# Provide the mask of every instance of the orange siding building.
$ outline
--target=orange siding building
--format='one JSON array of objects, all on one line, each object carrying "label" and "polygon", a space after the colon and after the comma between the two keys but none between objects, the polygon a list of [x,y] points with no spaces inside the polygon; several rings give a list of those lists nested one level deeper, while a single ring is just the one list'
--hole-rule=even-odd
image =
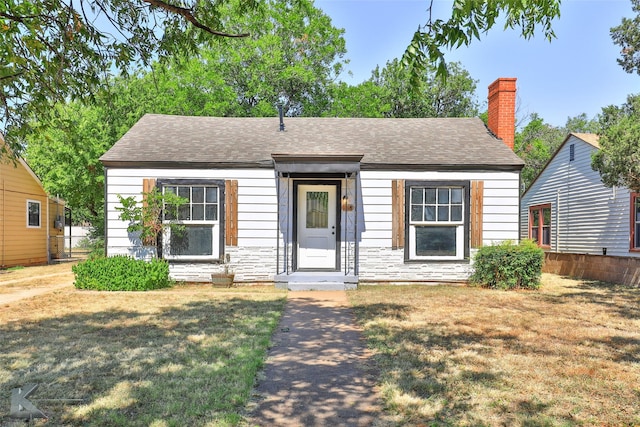
[{"label": "orange siding building", "polygon": [[[6,268],[16,266],[26,266],[47,264],[52,257],[57,258],[58,248],[53,248],[57,252],[51,253],[50,241],[55,242],[62,239],[50,236],[63,235],[64,213],[64,203],[58,199],[49,198],[37,176],[21,158],[13,160],[4,157],[0,162],[0,268]],[[5,143],[0,134],[0,143]]]}]

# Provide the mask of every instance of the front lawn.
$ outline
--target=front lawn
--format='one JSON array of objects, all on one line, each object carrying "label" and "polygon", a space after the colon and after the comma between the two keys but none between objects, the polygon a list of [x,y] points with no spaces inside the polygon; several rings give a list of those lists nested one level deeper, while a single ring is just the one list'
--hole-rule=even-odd
[{"label": "front lawn", "polygon": [[599,425],[640,425],[640,289],[565,279],[551,275],[543,275],[541,291],[500,291],[466,287],[438,286],[369,286],[348,293],[370,345],[374,349],[380,373],[381,390],[387,410],[400,425],[490,425],[548,426]]},{"label": "front lawn", "polygon": [[0,411],[0,425],[13,424],[8,415],[10,390],[32,382],[40,386],[28,399],[50,417],[47,423],[36,421],[35,425],[127,426],[222,426],[242,423],[244,408],[249,399],[256,374],[263,364],[271,335],[284,308],[287,293],[270,288],[254,287],[217,291],[206,285],[185,285],[162,291],[144,292],[128,292],[60,291],[0,308],[0,392],[4,406]]}]

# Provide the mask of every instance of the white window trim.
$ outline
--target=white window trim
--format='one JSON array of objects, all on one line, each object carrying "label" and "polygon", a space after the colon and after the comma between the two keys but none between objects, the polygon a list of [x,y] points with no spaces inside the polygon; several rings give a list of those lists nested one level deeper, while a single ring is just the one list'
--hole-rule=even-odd
[{"label": "white window trim", "polygon": [[[221,239],[224,238],[223,233],[221,217],[224,213],[223,208],[224,186],[224,181],[198,180],[166,179],[168,180],[158,180],[158,184],[164,192],[164,187],[178,186],[201,187],[216,187],[218,192],[217,199],[217,220],[208,221],[204,220],[188,220],[176,221],[175,223],[187,226],[196,225],[204,225],[211,226],[212,230],[212,255],[170,255],[171,230],[169,227],[163,232],[162,257],[170,261],[217,261],[221,259],[223,250],[220,246]],[[163,220],[163,224],[167,224],[171,221]]]},{"label": "white window trim", "polygon": [[[405,261],[463,261],[466,257],[467,248],[470,243],[465,241],[465,227],[469,225],[464,223],[469,221],[470,197],[469,193],[470,189],[470,185],[468,181],[426,181],[407,181],[405,184],[406,188],[405,205],[405,219],[407,234],[405,240]],[[449,222],[437,221],[425,221],[419,222],[411,221],[411,192],[412,188],[463,188],[462,216],[462,221],[453,221]],[[416,236],[416,226],[429,226],[436,227],[440,226],[449,227],[456,227],[456,256],[419,256],[415,254]]]},{"label": "white window trim", "polygon": [[[210,221],[183,221],[178,223],[186,226],[197,225],[204,225],[211,226],[212,230],[212,255],[172,255],[169,253],[170,249],[170,244],[168,243],[163,244],[163,258],[170,260],[192,260],[197,261],[204,260],[208,261],[212,260],[216,260],[220,258],[218,242],[219,228],[219,221],[212,222]],[[171,229],[168,227],[163,235],[163,242],[171,242]]]},{"label": "white window trim", "polygon": [[[42,202],[37,200],[33,200],[27,199],[26,202],[26,224],[27,228],[38,229],[42,227]],[[38,206],[38,224],[37,226],[33,225],[30,225],[29,220],[29,207],[31,203],[39,205]]]}]

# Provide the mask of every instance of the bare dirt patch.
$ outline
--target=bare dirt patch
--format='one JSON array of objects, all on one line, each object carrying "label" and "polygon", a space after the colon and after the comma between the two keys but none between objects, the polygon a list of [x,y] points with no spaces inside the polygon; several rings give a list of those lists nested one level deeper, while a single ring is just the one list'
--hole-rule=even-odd
[{"label": "bare dirt patch", "polygon": [[30,267],[15,269],[3,270],[0,276],[0,307],[28,298],[39,295],[70,287],[73,285],[74,277],[71,268],[76,263],[62,263],[50,265]]}]

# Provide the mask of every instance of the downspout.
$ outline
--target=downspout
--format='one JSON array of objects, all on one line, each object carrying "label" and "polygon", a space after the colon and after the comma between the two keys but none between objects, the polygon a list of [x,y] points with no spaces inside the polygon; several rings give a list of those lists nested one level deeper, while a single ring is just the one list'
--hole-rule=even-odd
[{"label": "downspout", "polygon": [[6,222],[6,218],[5,211],[6,207],[5,198],[5,181],[2,177],[2,258],[0,266],[4,267],[5,263],[5,251],[6,227],[5,229]]},{"label": "downspout", "polygon": [[103,207],[104,215],[104,252],[105,256],[108,256],[107,250],[108,246],[108,205],[107,198],[108,194],[107,190],[108,186],[108,167],[103,167],[104,179],[103,193],[104,201]]},{"label": "downspout", "polygon": [[[567,168],[567,182],[566,186],[567,192],[567,211],[566,228],[566,232],[567,236],[571,236],[571,232],[570,228],[571,222],[571,213],[570,209],[571,193],[571,169],[572,162],[570,161]],[[569,249],[565,243],[565,247],[564,252],[569,251]]]},{"label": "downspout", "polygon": [[45,234],[46,232],[46,242],[47,260],[47,264],[51,264],[51,258],[50,239],[51,235],[50,230],[49,212],[50,204],[50,199],[48,194],[45,195],[46,211],[46,225],[47,223]]},{"label": "downspout", "polygon": [[[292,227],[296,227],[296,224],[293,224],[293,204],[291,199],[292,193],[291,173],[287,173],[287,202],[286,206],[287,212],[287,221],[286,225],[287,229],[285,233],[286,236],[284,249],[285,253],[284,261],[285,263],[284,268],[287,275],[291,273],[290,267],[290,263],[294,263],[290,258],[289,245],[289,241],[291,241],[291,252],[295,250],[293,243],[293,237]],[[294,253],[290,253],[292,258]]]},{"label": "downspout", "polygon": [[276,275],[280,274],[280,270],[279,266],[280,262],[280,250],[279,246],[280,238],[280,223],[281,219],[280,206],[280,196],[281,198],[280,189],[280,173],[276,171],[274,166],[274,168],[276,179],[277,205],[277,218],[276,241]]},{"label": "downspout", "polygon": [[72,258],[72,213],[71,209],[66,206],[66,203],[65,205],[65,211],[64,209],[65,215],[65,222],[66,220],[66,216],[67,210],[68,208],[69,216],[69,258]]},{"label": "downspout", "polygon": [[556,236],[555,249],[556,252],[560,252],[560,197],[560,189],[557,189],[556,198],[556,222],[555,226],[556,230],[555,235]]},{"label": "downspout", "polygon": [[354,214],[355,215],[354,222],[354,239],[355,243],[354,266],[354,276],[358,276],[359,246],[358,221],[359,197],[359,193],[358,184],[360,180],[359,171],[355,173],[355,196],[354,207],[355,205]]}]

